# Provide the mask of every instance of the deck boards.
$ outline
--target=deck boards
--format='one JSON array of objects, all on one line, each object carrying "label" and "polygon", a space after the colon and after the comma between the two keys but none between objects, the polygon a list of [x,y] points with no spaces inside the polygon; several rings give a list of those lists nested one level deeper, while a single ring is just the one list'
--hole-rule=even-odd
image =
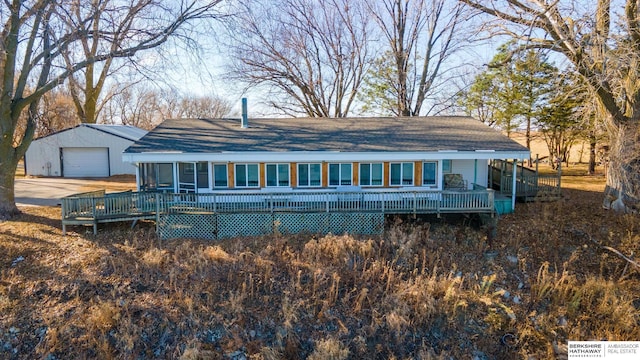
[{"label": "deck boards", "polygon": [[63,234],[66,234],[66,225],[92,225],[95,234],[99,223],[153,219],[157,224],[160,216],[174,214],[208,215],[227,214],[270,214],[279,213],[302,214],[320,213],[363,214],[433,214],[456,213],[495,213],[494,190],[484,189],[457,191],[427,191],[388,189],[373,191],[336,192],[331,190],[281,193],[250,192],[198,194],[171,194],[148,192],[128,192],[107,194],[101,193],[71,195],[62,199],[62,216]]}]

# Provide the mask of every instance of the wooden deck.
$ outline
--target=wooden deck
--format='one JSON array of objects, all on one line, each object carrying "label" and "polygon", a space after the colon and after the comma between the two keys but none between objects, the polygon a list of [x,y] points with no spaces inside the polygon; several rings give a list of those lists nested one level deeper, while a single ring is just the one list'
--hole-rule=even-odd
[{"label": "wooden deck", "polygon": [[99,223],[153,219],[157,225],[162,214],[226,214],[243,213],[247,214],[282,213],[369,213],[392,214],[431,214],[458,213],[482,213],[495,214],[495,195],[493,190],[476,187],[476,190],[458,191],[432,191],[381,189],[349,192],[332,190],[318,191],[267,192],[261,191],[243,191],[196,194],[180,194],[149,192],[126,192],[105,194],[104,191],[78,194],[62,198],[62,218],[63,234],[66,234],[66,225],[92,225],[95,235]]},{"label": "wooden deck", "polygon": [[[516,197],[526,201],[555,200],[561,196],[561,178],[560,174],[554,175],[540,175],[537,171],[518,165],[516,172]],[[490,175],[494,189],[498,189],[501,194],[510,195],[513,193],[513,163],[496,160],[490,167]]]}]

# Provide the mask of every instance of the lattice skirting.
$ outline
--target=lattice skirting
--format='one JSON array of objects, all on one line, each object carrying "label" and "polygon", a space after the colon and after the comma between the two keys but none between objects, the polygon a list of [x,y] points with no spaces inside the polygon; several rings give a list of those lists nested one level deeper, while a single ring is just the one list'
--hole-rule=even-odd
[{"label": "lattice skirting", "polygon": [[338,234],[346,233],[368,235],[382,234],[384,226],[384,215],[379,213],[275,213],[195,214],[164,214],[160,216],[158,227],[158,233],[161,239],[186,238],[220,239],[244,236],[256,236],[276,233],[291,234],[305,232],[323,234],[331,233]]},{"label": "lattice skirting", "polygon": [[159,221],[157,225],[158,230],[158,234],[161,239],[188,238],[217,239],[216,229],[217,227],[217,215],[213,214],[164,214],[159,217]]}]

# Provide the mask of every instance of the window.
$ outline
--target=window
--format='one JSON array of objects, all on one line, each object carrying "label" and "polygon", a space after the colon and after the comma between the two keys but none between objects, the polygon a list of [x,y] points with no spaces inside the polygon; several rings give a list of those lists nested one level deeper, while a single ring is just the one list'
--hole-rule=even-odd
[{"label": "window", "polygon": [[209,174],[208,163],[206,162],[197,162],[196,165],[197,183],[197,187],[200,189],[204,189],[209,188]]},{"label": "window", "polygon": [[187,163],[178,163],[178,191],[181,193],[191,193],[195,192],[195,184],[194,163],[189,162]]},{"label": "window", "polygon": [[258,164],[235,164],[235,187],[259,187],[259,173]]},{"label": "window", "polygon": [[213,188],[228,188],[228,182],[227,165],[225,164],[213,164]]},{"label": "window", "polygon": [[423,164],[423,168],[422,185],[433,186],[435,186],[437,182],[436,183],[437,173],[437,163],[435,162],[424,162]]},{"label": "window", "polygon": [[173,163],[144,163],[141,167],[141,189],[146,190],[155,190],[157,189],[174,190]]},{"label": "window", "polygon": [[382,163],[360,163],[360,186],[383,186],[383,167]]},{"label": "window", "polygon": [[157,166],[157,175],[158,173],[157,182],[157,188],[174,189],[173,163],[158,163]]},{"label": "window", "polygon": [[317,163],[311,164],[298,164],[298,187],[321,187],[321,164]]},{"label": "window", "polygon": [[340,164],[329,164],[329,186],[352,185],[352,163],[342,163]]},{"label": "window", "polygon": [[413,185],[413,162],[406,162],[404,163],[390,163],[390,185],[394,186],[409,185]]},{"label": "window", "polygon": [[442,168],[443,173],[451,173],[452,171],[451,164],[452,166],[452,161],[450,160],[443,160],[442,163],[443,163]]},{"label": "window", "polygon": [[266,186],[271,187],[278,187],[276,186],[285,187],[289,186],[289,164],[266,164]]},{"label": "window", "polygon": [[205,189],[209,188],[209,170],[207,162],[185,162],[183,163],[178,163],[179,187],[179,192],[192,192],[197,187],[199,189]]}]

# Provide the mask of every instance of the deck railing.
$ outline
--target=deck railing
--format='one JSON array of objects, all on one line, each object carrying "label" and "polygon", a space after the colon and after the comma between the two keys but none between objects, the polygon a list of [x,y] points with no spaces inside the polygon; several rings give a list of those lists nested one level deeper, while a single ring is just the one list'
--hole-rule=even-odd
[{"label": "deck railing", "polygon": [[[553,198],[561,195],[561,179],[560,174],[554,175],[540,175],[537,171],[518,165],[516,172],[516,189],[515,193],[517,197],[528,199],[542,198],[549,197]],[[496,160],[489,166],[490,176],[491,180],[494,186],[499,186],[501,194],[510,195],[513,193],[513,164],[500,160]]]},{"label": "deck railing", "polygon": [[[556,194],[554,195],[560,194],[560,177],[553,175],[534,175],[530,176],[518,176],[516,180],[516,195],[526,197]],[[501,179],[501,187],[502,193],[509,194],[512,192],[513,184],[513,175],[504,175]]]},{"label": "deck railing", "polygon": [[467,191],[397,191],[353,192],[320,191],[316,192],[249,193],[193,194],[159,194],[159,212],[166,213],[205,212],[221,213],[264,212],[283,211],[298,212],[371,212],[394,213],[434,213],[457,212],[492,212],[494,205],[494,190],[484,189]]},{"label": "deck railing", "polygon": [[489,189],[477,189],[464,191],[440,191],[388,190],[341,192],[336,191],[248,192],[204,193],[199,194],[189,193],[125,192],[108,194],[100,193],[88,193],[69,196],[62,199],[62,211],[63,233],[67,224],[93,224],[96,233],[97,223],[143,219],[153,219],[157,221],[162,214],[200,214],[267,213],[367,213],[393,214],[494,213],[494,191]]}]

